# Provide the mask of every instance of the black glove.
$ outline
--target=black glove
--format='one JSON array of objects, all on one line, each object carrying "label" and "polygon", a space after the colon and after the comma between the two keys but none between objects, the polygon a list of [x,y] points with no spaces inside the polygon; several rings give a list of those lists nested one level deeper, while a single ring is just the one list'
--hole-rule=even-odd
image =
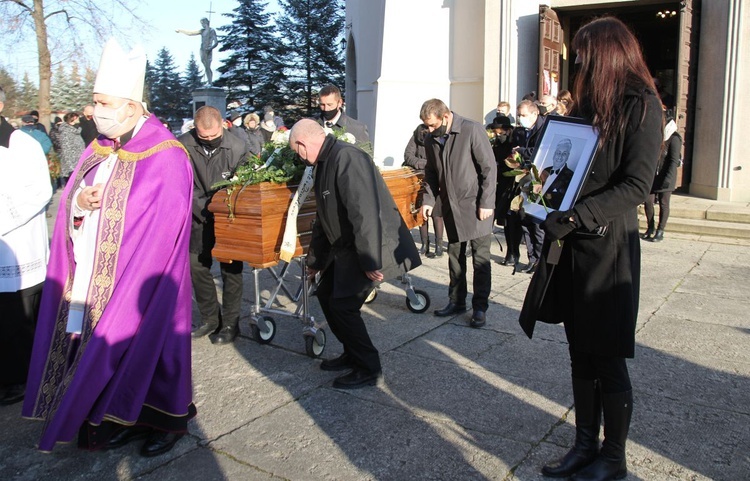
[{"label": "black glove", "polygon": [[563,238],[571,232],[576,229],[577,225],[576,218],[576,214],[573,209],[563,212],[559,211],[555,211],[548,214],[545,220],[540,224],[545,233],[545,237],[553,241],[555,241]]}]

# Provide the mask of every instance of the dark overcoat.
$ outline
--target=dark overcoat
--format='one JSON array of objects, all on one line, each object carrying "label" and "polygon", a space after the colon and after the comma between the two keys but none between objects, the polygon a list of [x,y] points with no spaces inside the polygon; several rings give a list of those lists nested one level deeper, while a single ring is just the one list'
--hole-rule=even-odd
[{"label": "dark overcoat", "polygon": [[484,126],[453,113],[453,121],[444,147],[430,135],[426,136],[425,193],[423,199],[423,205],[435,205],[435,198],[439,196],[448,239],[449,243],[464,242],[491,234],[493,225],[493,215],[481,222],[476,214],[479,208],[494,209],[496,197],[497,169],[494,155]]},{"label": "dark overcoat", "polygon": [[333,298],[339,298],[352,296],[373,288],[375,284],[366,277],[365,272],[379,270],[387,281],[422,264],[420,257],[411,235],[380,173],[369,155],[354,145],[338,140],[330,133],[326,138],[316,161],[314,189],[317,207],[317,217],[313,230],[308,256],[309,267],[323,271],[333,263],[334,275]]},{"label": "dark overcoat", "polygon": [[224,129],[221,145],[216,150],[211,157],[207,156],[202,146],[198,143],[195,129],[181,135],[178,139],[184,146],[191,160],[193,167],[193,192],[190,252],[196,254],[209,254],[215,243],[213,216],[208,210],[208,205],[217,189],[212,189],[212,185],[222,180],[230,179],[239,164],[244,162],[247,153],[245,142]]},{"label": "dark overcoat", "polygon": [[681,136],[674,132],[665,143],[664,149],[658,165],[651,192],[655,193],[670,192],[676,189],[677,170],[680,165],[682,140]]},{"label": "dark overcoat", "polygon": [[[334,127],[339,128],[344,130],[344,132],[351,133],[355,138],[355,144],[360,145],[368,144],[370,141],[369,133],[366,124],[348,116],[342,111]],[[321,115],[318,119],[318,123],[323,126],[325,126],[325,120]]]},{"label": "dark overcoat", "polygon": [[553,268],[546,262],[551,242],[547,239],[543,248],[544,257],[529,286],[520,317],[521,326],[530,338],[537,320],[554,323],[564,322],[570,348],[579,352],[618,357],[633,357],[640,284],[640,242],[638,232],[637,208],[649,194],[662,144],[662,109],[658,97],[651,92],[628,90],[623,101],[623,114],[627,120],[624,131],[619,133],[596,153],[590,173],[584,184],[581,196],[574,208],[579,224],[585,229],[592,230],[600,226],[608,226],[608,231],[603,237],[585,238],[574,233],[564,237],[559,263]]}]

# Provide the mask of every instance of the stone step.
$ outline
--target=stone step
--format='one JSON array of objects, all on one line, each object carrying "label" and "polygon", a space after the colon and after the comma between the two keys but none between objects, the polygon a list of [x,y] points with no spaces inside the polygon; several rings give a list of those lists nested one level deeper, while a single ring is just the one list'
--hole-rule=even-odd
[{"label": "stone step", "polygon": [[[710,220],[703,218],[688,218],[676,215],[675,209],[671,209],[670,216],[665,230],[668,232],[676,232],[701,235],[747,239],[750,239],[750,223],[742,222],[732,222],[720,220]],[[645,216],[639,214],[639,220],[642,232],[646,230],[646,223]]]}]

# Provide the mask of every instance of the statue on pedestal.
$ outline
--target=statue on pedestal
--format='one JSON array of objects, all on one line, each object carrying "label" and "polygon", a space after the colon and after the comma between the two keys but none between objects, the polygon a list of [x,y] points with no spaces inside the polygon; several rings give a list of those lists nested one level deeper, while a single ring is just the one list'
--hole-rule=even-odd
[{"label": "statue on pedestal", "polygon": [[212,71],[210,66],[212,59],[212,50],[218,45],[218,41],[216,33],[214,29],[210,27],[210,21],[206,18],[202,18],[200,22],[202,26],[201,30],[190,31],[179,29],[175,32],[191,36],[201,35],[200,59],[203,64],[208,86],[212,85]]}]

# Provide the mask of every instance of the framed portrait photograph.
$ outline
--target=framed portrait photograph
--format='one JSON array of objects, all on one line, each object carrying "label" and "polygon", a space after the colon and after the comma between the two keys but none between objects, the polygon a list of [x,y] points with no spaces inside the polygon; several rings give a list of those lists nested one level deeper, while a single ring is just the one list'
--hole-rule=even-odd
[{"label": "framed portrait photograph", "polygon": [[560,210],[564,211],[570,209],[578,198],[584,181],[590,170],[598,142],[598,131],[583,119],[559,116],[549,116],[544,124],[539,143],[531,160],[539,176],[522,189],[524,212],[540,221],[544,220],[549,212]]}]

